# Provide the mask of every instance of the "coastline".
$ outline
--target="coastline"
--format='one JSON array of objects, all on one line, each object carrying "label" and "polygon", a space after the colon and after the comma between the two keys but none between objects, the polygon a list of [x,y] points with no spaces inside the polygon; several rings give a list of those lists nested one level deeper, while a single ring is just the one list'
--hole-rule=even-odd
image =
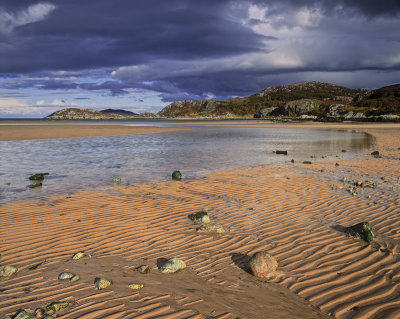
[{"label": "coastline", "polygon": [[[398,171],[400,164],[400,124],[335,124],[316,125],[300,124],[278,125],[285,128],[327,128],[365,131],[376,138],[375,148],[384,156],[376,159],[367,153],[352,161],[324,161],[312,164],[277,165],[212,173],[204,179],[176,182],[168,181],[157,183],[110,187],[111,193],[83,191],[70,196],[59,196],[41,200],[11,203],[0,207],[2,243],[1,264],[11,264],[20,267],[18,275],[2,282],[4,290],[0,292],[0,315],[13,315],[19,308],[34,309],[50,301],[63,300],[71,301],[71,306],[64,311],[66,319],[84,316],[150,318],[161,316],[168,318],[206,318],[271,318],[327,318],[328,313],[338,318],[372,318],[384,315],[395,318],[400,312],[400,298],[395,293],[400,285],[400,271],[398,267],[400,252],[400,196]],[[269,250],[279,261],[279,271],[266,281],[256,279],[243,269],[248,256],[259,250]],[[226,234],[215,236],[199,232],[186,215],[207,208],[212,219],[226,228]],[[343,235],[343,227],[369,220],[377,233],[376,239],[371,246]],[[161,258],[179,257],[187,263],[188,269],[175,275],[161,275],[156,268]],[[378,184],[376,189],[361,189],[356,197],[347,192],[348,183],[339,181],[344,177],[353,180],[371,180]],[[72,284],[57,281],[57,274],[67,270],[80,274],[82,281]],[[92,285],[95,276],[103,276],[113,281],[113,285],[103,292],[97,292]],[[93,256],[76,263],[69,258],[81,249]],[[134,268],[142,264],[148,264],[152,269],[149,275],[139,275]],[[141,282],[145,287],[136,293],[127,288],[128,282]],[[275,124],[254,124],[250,127],[279,127]]]}]

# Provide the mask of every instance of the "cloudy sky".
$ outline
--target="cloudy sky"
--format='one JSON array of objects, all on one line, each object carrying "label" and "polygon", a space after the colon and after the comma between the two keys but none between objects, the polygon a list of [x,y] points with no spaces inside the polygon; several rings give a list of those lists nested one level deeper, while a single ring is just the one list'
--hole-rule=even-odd
[{"label": "cloudy sky", "polygon": [[235,96],[247,96],[272,85],[295,83],[316,80],[352,87],[375,88],[400,82],[400,0],[390,0],[174,0],[0,0],[0,117],[42,117],[62,108],[73,107],[101,109],[108,108],[121,108],[135,112],[158,111],[173,100],[210,98],[225,99]]}]

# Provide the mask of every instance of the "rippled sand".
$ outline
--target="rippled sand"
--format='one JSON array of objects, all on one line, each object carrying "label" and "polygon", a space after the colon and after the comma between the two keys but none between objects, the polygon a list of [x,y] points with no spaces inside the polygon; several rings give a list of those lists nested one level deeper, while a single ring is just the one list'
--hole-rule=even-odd
[{"label": "rippled sand", "polygon": [[[41,200],[12,203],[0,207],[0,264],[15,265],[21,269],[15,277],[0,280],[0,316],[13,315],[18,309],[33,310],[54,301],[70,301],[71,305],[60,312],[59,318],[325,318],[329,315],[338,318],[400,318],[400,189],[399,185],[400,159],[400,125],[349,125],[345,127],[369,132],[377,138],[375,147],[384,157],[376,158],[367,153],[352,161],[337,160],[308,165],[295,162],[257,168],[214,173],[203,179],[112,187],[107,193],[83,192]],[[275,256],[279,263],[279,271],[267,280],[259,280],[245,271],[248,257],[259,250],[266,250]],[[227,232],[220,236],[196,231],[197,226],[187,216],[202,209],[207,209],[212,220],[223,225]],[[370,222],[377,236],[371,245],[346,237],[343,228],[362,221]],[[165,258],[178,257],[186,262],[187,269],[172,275],[162,275],[156,268]],[[354,197],[346,190],[351,184],[341,181],[343,177],[356,181],[368,180],[377,183],[377,188],[360,188]],[[77,283],[59,282],[56,277],[65,270],[81,275]],[[109,288],[98,292],[93,285],[94,277],[104,277],[114,282]],[[75,262],[70,256],[79,251],[85,251],[91,255]],[[150,265],[151,273],[142,275],[134,269],[141,265]],[[127,287],[131,283],[140,283],[145,286],[136,292]]]}]

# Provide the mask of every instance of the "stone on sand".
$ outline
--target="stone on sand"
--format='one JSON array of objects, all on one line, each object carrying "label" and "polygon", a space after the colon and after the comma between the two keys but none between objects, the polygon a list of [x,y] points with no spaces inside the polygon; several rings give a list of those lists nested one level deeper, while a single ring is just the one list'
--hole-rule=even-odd
[{"label": "stone on sand", "polygon": [[349,227],[345,228],[345,233],[350,236],[356,238],[361,239],[369,243],[369,242],[373,241],[374,235],[372,229],[372,228],[368,222],[362,222]]},{"label": "stone on sand", "polygon": [[9,277],[15,274],[18,270],[18,268],[13,266],[5,265],[1,266],[0,267],[0,277]]},{"label": "stone on sand", "polygon": [[170,259],[163,264],[161,266],[159,269],[161,272],[165,274],[174,273],[178,271],[186,268],[186,266],[185,262],[180,259],[176,257]]},{"label": "stone on sand", "polygon": [[270,274],[276,270],[278,266],[278,263],[276,259],[266,251],[262,251],[260,252],[256,252],[251,258],[249,262],[249,266],[252,274],[257,277],[262,278],[266,278]]},{"label": "stone on sand", "polygon": [[96,288],[96,289],[101,290],[106,288],[110,286],[112,282],[104,278],[96,278],[94,284]]}]

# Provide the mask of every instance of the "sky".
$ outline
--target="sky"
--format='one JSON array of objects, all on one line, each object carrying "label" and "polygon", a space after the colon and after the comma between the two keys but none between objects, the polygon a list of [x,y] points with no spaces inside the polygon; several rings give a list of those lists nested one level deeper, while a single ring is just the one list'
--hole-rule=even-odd
[{"label": "sky", "polygon": [[40,118],[60,109],[71,107],[98,109],[119,108],[139,113],[156,112],[175,100],[212,98],[222,100],[233,97],[251,95],[269,86],[314,81],[328,82],[354,88],[376,88],[400,82],[400,0],[392,0],[189,0],[0,0],[0,118]]}]

